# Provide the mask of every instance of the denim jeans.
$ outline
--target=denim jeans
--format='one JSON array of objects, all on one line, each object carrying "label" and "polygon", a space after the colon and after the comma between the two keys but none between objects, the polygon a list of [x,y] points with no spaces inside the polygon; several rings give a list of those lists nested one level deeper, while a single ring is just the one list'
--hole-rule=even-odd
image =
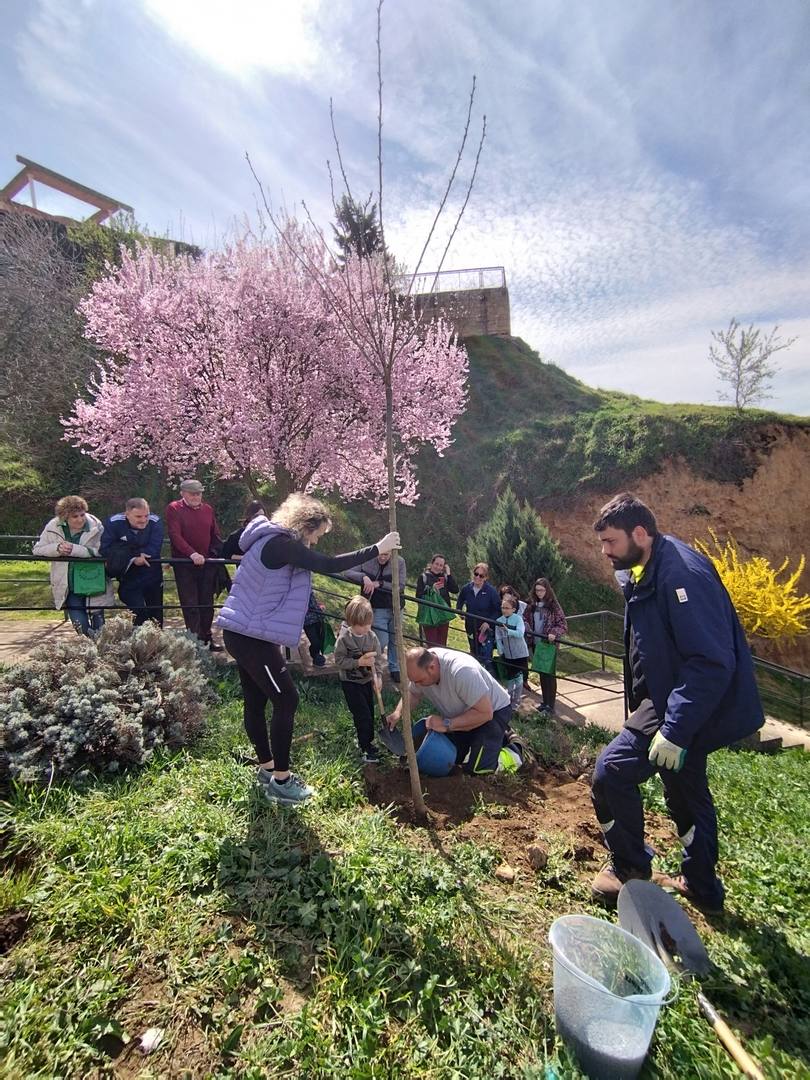
[{"label": "denim jeans", "polygon": [[100,630],[104,623],[104,610],[87,611],[88,597],[69,592],[67,595],[63,606],[67,612],[72,623],[77,632],[86,636],[92,636]]},{"label": "denim jeans", "polygon": [[400,672],[399,663],[396,651],[394,632],[393,610],[384,608],[373,609],[373,621],[372,628],[379,639],[380,645],[383,650],[388,646],[388,667],[390,672]]}]

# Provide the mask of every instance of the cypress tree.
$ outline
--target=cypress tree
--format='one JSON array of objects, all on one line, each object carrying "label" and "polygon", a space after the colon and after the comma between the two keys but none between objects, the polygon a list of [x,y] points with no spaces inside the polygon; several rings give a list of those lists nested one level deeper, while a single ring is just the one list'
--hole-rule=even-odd
[{"label": "cypress tree", "polygon": [[490,581],[496,586],[507,583],[512,585],[525,597],[538,577],[547,577],[556,591],[560,588],[570,572],[570,565],[564,560],[555,541],[535,510],[525,502],[520,504],[512,489],[508,486],[499,497],[489,519],[482,524],[468,541],[467,554],[469,566],[479,562],[486,562],[490,569]]}]

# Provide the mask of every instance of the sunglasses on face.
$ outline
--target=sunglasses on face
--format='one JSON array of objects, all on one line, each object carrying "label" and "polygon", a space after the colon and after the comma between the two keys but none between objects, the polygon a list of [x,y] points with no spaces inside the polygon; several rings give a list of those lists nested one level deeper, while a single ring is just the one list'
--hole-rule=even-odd
[{"label": "sunglasses on face", "polygon": [[486,578],[486,574],[485,574],[478,572],[474,572],[473,577],[476,578]]}]

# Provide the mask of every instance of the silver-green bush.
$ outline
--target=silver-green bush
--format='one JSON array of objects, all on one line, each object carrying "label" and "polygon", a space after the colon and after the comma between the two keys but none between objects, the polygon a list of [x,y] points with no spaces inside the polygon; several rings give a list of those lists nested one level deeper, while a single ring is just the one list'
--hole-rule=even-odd
[{"label": "silver-green bush", "polygon": [[96,641],[76,635],[36,650],[28,661],[0,674],[0,776],[30,781],[72,773],[86,766],[114,771],[124,764],[143,764],[159,749],[175,750],[191,742],[203,731],[205,708],[214,698],[203,664],[200,649],[188,635],[159,629],[153,622],[134,629],[130,620],[120,617],[108,620]]}]

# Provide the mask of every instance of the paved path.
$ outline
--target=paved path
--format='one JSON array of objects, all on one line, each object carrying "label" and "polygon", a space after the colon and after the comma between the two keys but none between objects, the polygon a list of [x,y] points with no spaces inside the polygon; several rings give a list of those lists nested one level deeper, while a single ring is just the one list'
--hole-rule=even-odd
[{"label": "paved path", "polygon": [[[572,679],[559,679],[558,696],[558,712],[564,721],[578,726],[590,722],[617,733],[622,729],[624,721],[622,682],[613,672],[593,672],[583,676],[582,680],[594,685],[586,686]],[[758,734],[758,742],[766,745],[773,740],[781,739],[783,748],[799,746],[810,752],[810,731],[767,716],[765,724]]]},{"label": "paved path", "polygon": [[[616,733],[622,729],[624,719],[622,684],[616,673],[595,671],[574,679],[559,678],[558,687],[557,714],[564,723],[582,727],[589,722]],[[75,633],[69,623],[61,620],[35,619],[29,620],[0,620],[0,664],[9,665],[20,661],[36,647],[67,635]],[[783,722],[769,717],[759,735],[759,742],[766,745],[773,740],[780,740],[783,748],[799,746],[810,752],[810,731]],[[336,674],[334,667],[330,664],[324,667],[307,670],[308,675],[322,677]],[[182,618],[174,616],[167,618],[167,626],[182,628]],[[529,700],[539,702],[539,697],[531,692],[526,695]]]}]

